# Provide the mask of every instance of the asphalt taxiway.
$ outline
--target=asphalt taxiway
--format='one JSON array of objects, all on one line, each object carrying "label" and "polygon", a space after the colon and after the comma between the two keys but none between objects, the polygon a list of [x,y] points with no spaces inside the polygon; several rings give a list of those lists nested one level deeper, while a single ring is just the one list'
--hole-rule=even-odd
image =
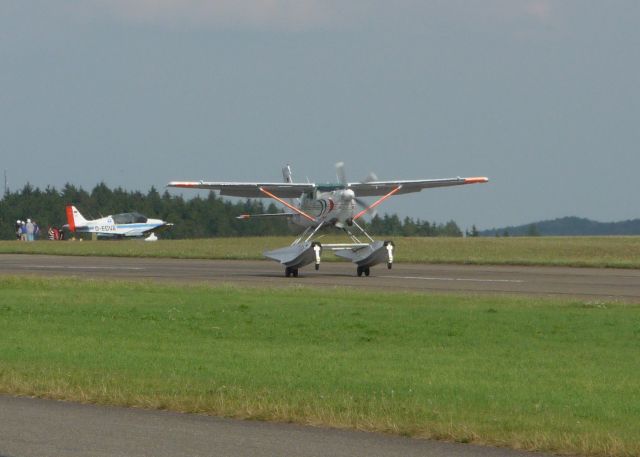
[{"label": "asphalt taxiway", "polygon": [[147,280],[165,282],[194,282],[210,284],[230,283],[246,286],[287,287],[293,285],[320,287],[345,287],[375,290],[425,292],[443,292],[515,294],[534,296],[556,296],[584,298],[591,300],[609,300],[640,303],[640,270],[550,267],[396,264],[389,270],[383,265],[371,269],[371,277],[357,277],[355,267],[349,263],[333,262],[323,263],[318,272],[311,266],[300,270],[300,278],[284,278],[284,268],[271,261],[199,260],[140,258],[87,257],[1,254],[0,259],[0,275],[32,275]]},{"label": "asphalt taxiway", "polygon": [[54,456],[77,457],[106,457],[117,456],[140,457],[220,456],[231,457],[359,457],[410,457],[414,456],[445,457],[536,457],[541,455],[496,448],[412,439],[362,432],[251,421],[240,421],[199,415],[114,407],[105,407],[49,400],[0,396],[0,457],[41,457]]}]

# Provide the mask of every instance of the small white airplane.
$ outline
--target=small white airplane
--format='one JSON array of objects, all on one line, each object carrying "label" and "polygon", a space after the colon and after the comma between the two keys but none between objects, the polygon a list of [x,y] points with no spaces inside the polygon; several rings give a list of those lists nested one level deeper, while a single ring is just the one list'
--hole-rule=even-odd
[{"label": "small white airplane", "polygon": [[159,219],[151,219],[137,212],[123,213],[108,216],[93,220],[86,220],[74,205],[70,205],[66,207],[67,223],[63,227],[73,232],[80,233],[96,233],[99,238],[109,238],[146,237],[145,239],[151,241],[157,240],[155,232],[162,231],[174,225]]},{"label": "small white airplane", "polygon": [[[336,164],[338,184],[293,183],[290,165],[283,167],[284,182],[237,182],[171,181],[167,187],[217,190],[221,195],[250,198],[272,198],[286,207],[290,212],[270,214],[242,215],[238,219],[249,219],[253,217],[288,217],[291,224],[304,228],[302,234],[288,247],[265,252],[266,257],[279,262],[285,266],[285,275],[297,277],[299,268],[314,262],[317,271],[320,264],[322,249],[329,249],[342,258],[350,260],[357,265],[357,276],[369,276],[371,267],[380,263],[387,263],[388,269],[392,267],[394,245],[392,241],[375,241],[356,221],[393,195],[415,192],[428,188],[453,186],[489,182],[487,177],[379,181],[373,173],[361,182],[348,182],[344,170],[344,164],[340,162]],[[331,226],[344,230],[351,239],[352,243],[324,244],[314,239],[321,228]],[[359,197],[381,197],[371,205],[367,205]],[[369,241],[363,243],[352,232],[353,226]]]}]

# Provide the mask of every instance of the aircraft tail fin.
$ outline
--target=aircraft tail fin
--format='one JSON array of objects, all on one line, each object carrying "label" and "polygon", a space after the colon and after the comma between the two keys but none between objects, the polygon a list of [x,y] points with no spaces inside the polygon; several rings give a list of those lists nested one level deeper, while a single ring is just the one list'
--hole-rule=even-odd
[{"label": "aircraft tail fin", "polygon": [[76,228],[82,226],[86,226],[88,222],[77,209],[74,205],[68,205],[66,208],[67,221],[70,231],[74,232]]},{"label": "aircraft tail fin", "polygon": [[[292,183],[293,181],[291,168],[289,164],[288,164],[282,168],[282,172],[284,181],[286,183]],[[289,198],[291,199],[286,199],[292,204],[298,204],[297,199],[295,199]]]},{"label": "aircraft tail fin", "polygon": [[291,167],[288,163],[286,166],[282,168],[283,177],[285,183],[293,183]]}]

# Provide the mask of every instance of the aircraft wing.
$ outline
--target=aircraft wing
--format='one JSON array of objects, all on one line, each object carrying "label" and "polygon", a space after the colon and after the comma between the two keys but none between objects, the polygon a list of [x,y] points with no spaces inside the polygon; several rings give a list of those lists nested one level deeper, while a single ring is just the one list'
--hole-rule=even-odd
[{"label": "aircraft wing", "polygon": [[175,225],[172,223],[168,222],[150,229],[148,229],[142,232],[143,236],[147,236],[152,233],[159,233],[167,230],[173,227]]},{"label": "aircraft wing", "polygon": [[129,237],[138,237],[147,236],[153,233],[158,233],[166,230],[173,227],[174,223],[167,223],[159,225],[153,227],[142,230],[141,229],[133,228],[125,232],[120,234],[120,236]]},{"label": "aircraft wing", "polygon": [[484,177],[476,177],[464,178],[458,177],[456,178],[413,180],[377,181],[354,183],[349,183],[347,187],[353,190],[357,197],[378,196],[384,196],[395,189],[400,186],[400,188],[395,194],[402,194],[416,192],[429,188],[444,187],[488,182],[488,178]]},{"label": "aircraft wing", "polygon": [[252,183],[232,182],[213,182],[197,181],[193,182],[173,181],[166,186],[179,188],[204,189],[219,191],[220,195],[250,198],[267,198],[267,195],[260,191],[261,188],[266,190],[276,195],[281,198],[295,198],[299,197],[305,192],[311,191],[315,188],[315,184],[309,183],[280,183],[256,182]]},{"label": "aircraft wing", "polygon": [[143,236],[147,234],[147,233],[148,232],[137,229],[131,229],[127,231],[126,232],[112,235],[111,234],[107,234],[106,236],[125,237],[139,237]]}]

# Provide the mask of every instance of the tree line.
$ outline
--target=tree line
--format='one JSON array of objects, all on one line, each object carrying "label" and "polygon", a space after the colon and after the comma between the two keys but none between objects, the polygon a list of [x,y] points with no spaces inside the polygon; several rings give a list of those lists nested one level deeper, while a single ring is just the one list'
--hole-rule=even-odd
[{"label": "tree line", "polygon": [[[14,222],[29,218],[37,222],[44,234],[49,226],[60,227],[66,223],[65,205],[74,204],[87,220],[123,212],[137,211],[151,218],[159,218],[175,224],[173,228],[163,233],[161,237],[173,239],[242,236],[267,236],[292,234],[285,218],[260,218],[247,221],[235,219],[242,214],[275,213],[281,211],[275,204],[251,199],[234,202],[218,197],[212,191],[205,197],[196,196],[188,199],[166,192],[161,193],[153,187],[146,193],[125,190],[120,187],[112,189],[100,182],[90,192],[68,183],[61,190],[49,186],[42,190],[27,183],[20,191],[6,193],[0,201],[0,239],[14,239]],[[410,218],[400,219],[396,214],[382,216],[377,215],[363,224],[371,234],[381,236],[444,236],[461,237],[463,233],[454,221],[439,224]],[[478,236],[475,226],[467,236]]]}]

